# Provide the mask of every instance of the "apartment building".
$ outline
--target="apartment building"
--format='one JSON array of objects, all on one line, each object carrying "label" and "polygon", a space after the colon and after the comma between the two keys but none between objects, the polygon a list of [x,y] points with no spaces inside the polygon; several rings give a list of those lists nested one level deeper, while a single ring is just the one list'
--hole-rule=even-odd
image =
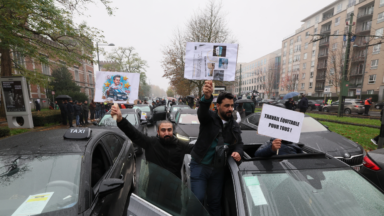
[{"label": "apartment building", "polygon": [[[353,20],[355,24],[352,31],[356,36],[355,42],[351,43],[349,71],[347,77],[350,82],[348,96],[354,96],[361,91],[361,94],[379,94],[379,100],[383,100],[384,90],[383,68],[384,69],[383,51],[381,51],[381,45],[369,46],[366,52],[366,45],[373,45],[380,41],[380,37],[369,37],[369,35],[383,36],[384,24],[384,0],[338,0],[302,20],[303,24],[295,33],[283,39],[282,44],[282,64],[280,84],[280,97],[291,91],[297,91],[308,95],[321,97],[325,95],[329,95],[336,96],[340,90],[340,80],[345,58],[346,43],[343,36],[348,30],[346,22],[349,22],[351,14],[354,13]],[[312,36],[311,35],[319,34],[342,35],[340,36]]]},{"label": "apartment building", "polygon": [[279,88],[280,72],[281,51],[280,49],[247,63],[238,63],[236,70],[236,81],[234,87],[230,89],[233,89],[232,93],[237,95],[239,94],[243,95],[252,91],[257,90],[260,94],[260,98],[267,98],[274,97],[278,95]]}]

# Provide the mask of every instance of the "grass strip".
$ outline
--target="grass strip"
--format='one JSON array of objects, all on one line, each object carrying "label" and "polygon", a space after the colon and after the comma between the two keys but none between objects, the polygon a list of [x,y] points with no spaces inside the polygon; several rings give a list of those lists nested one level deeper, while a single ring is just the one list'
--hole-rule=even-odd
[{"label": "grass strip", "polygon": [[314,118],[324,119],[342,122],[347,123],[354,123],[363,125],[378,126],[379,126],[380,128],[381,124],[380,120],[372,119],[368,119],[347,117],[341,117],[341,118],[336,116],[320,114],[310,113],[305,113],[308,115]]},{"label": "grass strip", "polygon": [[11,136],[23,133],[30,131],[30,129],[10,129],[10,134]]},{"label": "grass strip", "polygon": [[335,123],[324,121],[319,121],[323,124],[329,127],[330,130],[343,136],[357,143],[363,147],[364,149],[369,151],[372,150],[376,149],[377,147],[376,145],[372,144],[370,140],[379,134],[380,130],[372,128],[361,126],[348,125]]}]

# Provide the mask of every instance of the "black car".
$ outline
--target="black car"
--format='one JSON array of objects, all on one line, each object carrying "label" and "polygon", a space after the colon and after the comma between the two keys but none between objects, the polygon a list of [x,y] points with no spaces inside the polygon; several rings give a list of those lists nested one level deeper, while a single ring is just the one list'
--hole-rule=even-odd
[{"label": "black car", "polygon": [[[121,109],[122,117],[127,119],[132,125],[136,127],[136,129],[142,133],[147,135],[148,134],[147,121],[141,119],[141,111],[138,109]],[[93,122],[94,126],[91,126],[91,128],[97,128],[102,127],[106,129],[111,129],[122,135],[120,136],[125,136],[125,135],[117,126],[116,120],[114,120],[112,116],[111,117],[110,112],[106,113],[100,121],[101,122]],[[135,153],[138,155],[141,155],[143,151],[142,148],[137,146],[138,145],[133,144]]]},{"label": "black car", "polygon": [[179,109],[176,114],[175,116],[174,123],[174,134],[175,132],[177,138],[181,140],[187,141],[191,141],[197,139],[199,132],[200,123],[198,119],[197,112],[197,110],[191,109]]},{"label": "black car", "polygon": [[[359,170],[363,162],[363,156],[365,153],[364,149],[356,143],[340,135],[329,130],[329,129],[313,118],[305,114],[305,116],[302,127],[300,140],[299,143],[304,144],[308,146],[316,149],[322,152],[329,154],[338,159],[348,164],[358,170]],[[260,112],[249,115],[244,120],[243,118],[240,124],[242,131],[242,138],[244,143],[256,143],[254,142],[263,143],[267,141],[271,138],[264,136],[256,134],[260,117]]]},{"label": "black car", "polygon": [[46,216],[55,215],[77,216],[104,215],[127,215],[126,211],[130,194],[135,186],[135,156],[133,146],[130,140],[111,130],[83,128],[72,128],[68,129],[47,130],[25,133],[0,140],[0,215],[4,216],[17,215],[42,215]]},{"label": "black car", "polygon": [[[383,203],[384,195],[380,189],[376,187],[342,161],[336,159],[331,156],[304,145],[299,145],[305,153],[292,155],[278,155],[266,158],[256,158],[251,155],[263,144],[253,143],[244,144],[245,154],[241,162],[237,163],[230,157],[226,168],[224,187],[222,198],[222,215],[234,216],[267,215],[382,215],[384,210]],[[182,182],[190,189],[190,171],[189,164],[191,160],[191,155],[185,155],[182,171]]]},{"label": "black car", "polygon": [[172,122],[176,121],[175,120],[175,116],[178,110],[179,111],[181,109],[192,109],[187,105],[175,105],[171,106],[169,110],[167,112],[167,119]]},{"label": "black car", "polygon": [[145,113],[146,117],[147,124],[150,125],[154,124],[152,117],[153,117],[153,113],[152,106],[151,106],[148,104],[135,104],[133,107],[133,109],[141,109],[139,110],[143,113],[141,114]]},{"label": "black car", "polygon": [[264,99],[258,102],[259,106],[261,106],[265,103],[266,104],[271,104],[276,103],[276,101],[271,99]]},{"label": "black car", "polygon": [[167,111],[167,107],[164,105],[160,105],[162,106],[158,106],[153,109],[153,114],[152,121],[154,125],[155,123],[156,125],[157,121],[166,120]]},{"label": "black car", "polygon": [[383,109],[384,105],[384,101],[376,103],[374,107],[377,109]]},{"label": "black car", "polygon": [[379,149],[372,151],[368,152],[366,156],[364,158],[363,165],[360,170],[360,173],[366,177],[379,187],[384,190],[384,170],[383,172],[384,166],[384,149]]}]

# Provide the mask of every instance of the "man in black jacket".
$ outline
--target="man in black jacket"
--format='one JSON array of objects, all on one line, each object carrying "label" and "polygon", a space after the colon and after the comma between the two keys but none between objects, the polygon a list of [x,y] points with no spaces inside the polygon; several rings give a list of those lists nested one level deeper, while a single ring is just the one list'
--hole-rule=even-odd
[{"label": "man in black jacket", "polygon": [[149,137],[143,134],[134,127],[127,119],[123,118],[120,110],[118,107],[112,106],[111,115],[117,115],[117,125],[127,136],[134,143],[144,149],[145,149],[145,157],[147,161],[154,163],[166,169],[177,176],[177,177],[181,178],[181,171],[184,155],[190,153],[194,145],[189,145],[188,142],[184,142],[180,140],[173,136],[173,127],[172,123],[168,121],[164,121],[158,122],[158,129],[156,137]]},{"label": "man in black jacket", "polygon": [[67,125],[67,114],[68,116],[67,112],[68,114],[67,107],[67,101],[65,100],[66,101],[61,101],[63,102],[59,104],[59,106],[61,113],[62,119],[62,123],[63,125]]},{"label": "man in black jacket", "polygon": [[304,94],[301,95],[302,97],[298,105],[298,107],[300,110],[300,112],[305,113],[308,107],[308,100],[305,96]]},{"label": "man in black jacket", "polygon": [[70,99],[68,104],[67,105],[68,116],[69,126],[72,127],[73,127],[72,122],[73,122],[74,114],[74,107],[72,99]]},{"label": "man in black jacket", "polygon": [[241,136],[241,131],[239,125],[232,119],[232,112],[234,107],[233,96],[231,93],[221,92],[217,99],[217,111],[214,112],[209,109],[213,99],[212,94],[213,90],[212,81],[205,81],[205,85],[203,88],[204,95],[201,99],[199,108],[197,112],[200,123],[199,135],[194,148],[191,153],[192,159],[190,164],[191,176],[191,188],[196,197],[203,203],[205,195],[207,193],[207,202],[210,215],[217,216],[221,216],[221,209],[220,205],[224,179],[225,164],[219,162],[219,160],[226,162],[227,158],[221,156],[220,149],[225,146],[228,147],[227,155],[231,155],[236,161],[240,161],[243,154],[243,144]]},{"label": "man in black jacket", "polygon": [[89,101],[85,100],[83,105],[82,106],[83,114],[83,118],[85,122],[85,124],[88,124],[88,119],[89,109],[88,102]]}]

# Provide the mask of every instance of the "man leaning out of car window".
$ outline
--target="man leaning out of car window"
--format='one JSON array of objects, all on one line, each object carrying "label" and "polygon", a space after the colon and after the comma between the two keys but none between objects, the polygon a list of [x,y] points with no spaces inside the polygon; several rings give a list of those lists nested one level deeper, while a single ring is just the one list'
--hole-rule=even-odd
[{"label": "man leaning out of car window", "polygon": [[296,144],[294,143],[279,139],[272,138],[267,142],[258,148],[254,155],[256,157],[270,157],[277,154],[277,150],[279,150],[278,155],[296,154],[303,153],[302,149]]}]

